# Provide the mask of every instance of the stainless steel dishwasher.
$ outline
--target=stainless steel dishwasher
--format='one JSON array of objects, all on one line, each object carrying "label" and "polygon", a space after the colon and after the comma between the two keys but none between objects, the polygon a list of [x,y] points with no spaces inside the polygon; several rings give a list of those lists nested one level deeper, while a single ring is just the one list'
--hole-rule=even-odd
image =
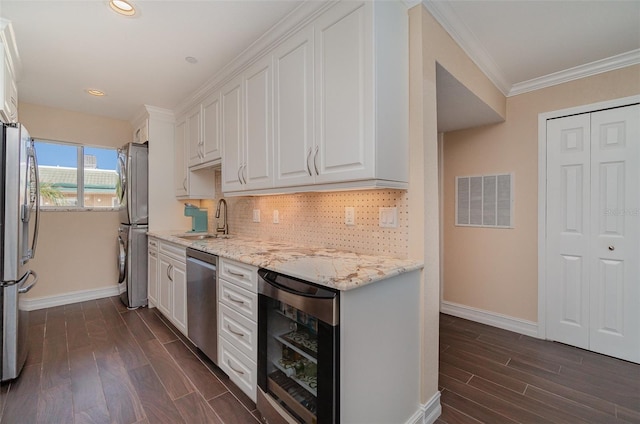
[{"label": "stainless steel dishwasher", "polygon": [[218,257],[192,248],[186,248],[187,259],[186,263],[187,283],[187,315],[188,337],[202,352],[216,364],[218,364],[217,339],[217,269]]}]

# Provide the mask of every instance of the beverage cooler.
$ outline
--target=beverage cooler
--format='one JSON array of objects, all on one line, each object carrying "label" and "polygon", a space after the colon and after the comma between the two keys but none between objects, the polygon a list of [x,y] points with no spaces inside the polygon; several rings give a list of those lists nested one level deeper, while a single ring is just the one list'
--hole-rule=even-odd
[{"label": "beverage cooler", "polygon": [[[302,423],[339,423],[339,292],[265,269],[259,269],[258,288],[259,299],[258,334],[258,388],[260,395],[268,397],[293,418]],[[262,409],[260,401],[257,409]],[[262,410],[263,415],[269,415]]]}]

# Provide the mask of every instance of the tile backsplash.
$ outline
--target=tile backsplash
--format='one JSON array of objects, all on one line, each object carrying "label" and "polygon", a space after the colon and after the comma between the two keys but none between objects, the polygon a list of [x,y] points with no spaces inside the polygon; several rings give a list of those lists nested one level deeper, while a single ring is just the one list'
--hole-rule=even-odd
[{"label": "tile backsplash", "polygon": [[[406,191],[381,189],[375,190],[328,192],[316,192],[252,197],[225,197],[228,205],[228,223],[230,233],[253,238],[307,245],[343,249],[365,254],[394,256],[405,259],[408,255],[408,195]],[[379,226],[379,207],[397,207],[398,224],[397,228],[383,228]],[[217,200],[201,200],[201,207],[209,209],[209,231],[215,231],[216,223],[215,213]],[[345,207],[353,207],[355,211],[355,226],[345,226]],[[260,209],[261,223],[253,222],[253,209]],[[278,211],[279,223],[273,224],[274,209]]]}]

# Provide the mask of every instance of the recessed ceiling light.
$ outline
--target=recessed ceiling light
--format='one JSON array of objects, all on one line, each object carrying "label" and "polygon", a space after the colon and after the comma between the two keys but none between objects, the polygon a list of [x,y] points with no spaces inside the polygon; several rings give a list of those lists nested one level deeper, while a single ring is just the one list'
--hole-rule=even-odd
[{"label": "recessed ceiling light", "polygon": [[133,16],[136,12],[135,8],[126,0],[110,0],[109,5],[111,9],[120,14],[127,16]]},{"label": "recessed ceiling light", "polygon": [[94,96],[98,97],[105,96],[105,94],[103,91],[95,89],[87,89],[86,92],[91,95]]},{"label": "recessed ceiling light", "polygon": [[195,64],[199,61],[194,57],[189,56],[185,57],[185,61],[186,61],[191,64]]}]

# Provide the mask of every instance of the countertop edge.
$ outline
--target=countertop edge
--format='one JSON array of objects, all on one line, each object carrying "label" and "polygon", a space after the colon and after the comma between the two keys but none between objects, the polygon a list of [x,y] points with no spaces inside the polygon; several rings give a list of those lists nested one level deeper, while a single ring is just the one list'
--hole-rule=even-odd
[{"label": "countertop edge", "polygon": [[227,239],[213,238],[195,241],[182,239],[180,235],[194,235],[199,234],[177,230],[175,231],[148,231],[148,236],[179,245],[192,248],[246,264],[267,269],[341,291],[347,291],[403,274],[424,269],[423,263],[415,260],[392,258],[394,257],[360,254],[345,250],[331,248],[302,246],[289,243],[264,241],[234,236]]}]

